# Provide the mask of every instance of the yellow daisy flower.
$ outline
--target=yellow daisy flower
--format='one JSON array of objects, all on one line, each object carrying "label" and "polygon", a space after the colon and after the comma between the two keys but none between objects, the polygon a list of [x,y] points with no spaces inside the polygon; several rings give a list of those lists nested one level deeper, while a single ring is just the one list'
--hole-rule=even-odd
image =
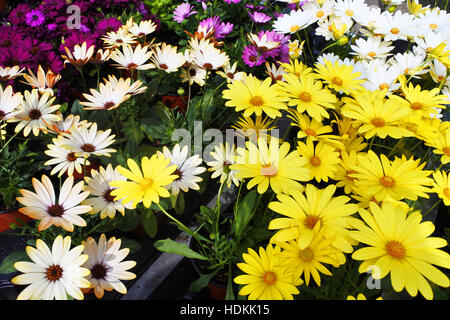
[{"label": "yellow daisy flower", "polygon": [[[314,238],[314,234],[325,228],[324,237],[332,241],[332,245],[343,252],[349,253],[353,251],[352,245],[356,244],[348,235],[349,222],[350,216],[357,212],[358,206],[352,203],[348,203],[351,199],[344,195],[333,197],[337,187],[333,185],[329,185],[324,189],[319,189],[311,184],[307,184],[304,194],[298,191],[292,192],[291,196],[283,194],[277,195],[278,201],[270,202],[268,208],[284,216],[281,218],[276,218],[271,221],[269,225],[269,230],[280,230],[272,237],[271,241],[276,243],[296,240],[300,249],[305,249],[310,245]],[[338,254],[337,258],[340,265],[345,261],[345,256]]]},{"label": "yellow daisy flower", "polygon": [[427,280],[443,287],[450,287],[449,279],[445,274],[433,265],[445,268],[450,268],[450,255],[439,248],[447,246],[447,241],[441,238],[429,236],[434,232],[435,227],[431,221],[422,222],[422,215],[418,212],[413,212],[407,215],[400,207],[395,207],[386,202],[381,208],[374,204],[370,204],[370,212],[361,208],[359,212],[363,221],[354,222],[356,231],[350,231],[350,236],[359,242],[368,245],[352,253],[352,258],[364,262],[360,265],[359,272],[364,273],[371,269],[373,279],[382,279],[389,274],[393,289],[398,293],[405,288],[412,297],[416,297],[418,290],[427,299],[433,299],[433,292]]},{"label": "yellow daisy flower", "polygon": [[262,194],[268,189],[269,185],[276,194],[285,193],[289,194],[292,190],[301,190],[302,186],[296,181],[307,181],[309,177],[309,170],[305,168],[307,160],[301,156],[297,150],[289,153],[290,145],[287,141],[279,147],[279,140],[272,137],[268,145],[267,140],[259,137],[257,145],[250,141],[246,143],[247,148],[237,148],[238,156],[235,164],[230,165],[230,169],[237,171],[235,175],[238,178],[251,178],[246,187],[250,189],[256,185],[258,193]]},{"label": "yellow daisy flower", "polygon": [[391,99],[384,99],[385,91],[377,90],[375,91],[361,91],[353,94],[353,98],[343,97],[342,100],[345,103],[341,110],[342,114],[347,117],[355,120],[354,123],[358,128],[358,132],[363,135],[367,139],[377,136],[384,139],[388,136],[398,139],[405,137],[412,136],[412,133],[400,126],[402,120],[406,118],[410,112],[408,108],[404,108],[395,101]]},{"label": "yellow daisy flower", "polygon": [[353,150],[347,153],[345,150],[341,152],[341,160],[339,164],[338,169],[335,174],[334,180],[338,181],[336,184],[337,187],[343,187],[346,194],[352,193],[355,186],[355,179],[350,175],[357,172],[352,169],[357,163],[357,153]]},{"label": "yellow daisy flower", "polygon": [[151,206],[152,202],[159,203],[159,197],[169,197],[170,195],[168,191],[165,187],[173,182],[179,175],[173,174],[177,168],[175,165],[169,166],[170,159],[166,159],[163,155],[154,154],[151,158],[143,157],[141,162],[142,166],[142,171],[133,159],[128,159],[127,163],[129,170],[121,166],[116,167],[120,174],[132,181],[113,181],[109,184],[117,189],[112,190],[110,194],[115,197],[115,201],[123,199],[122,203],[132,202],[132,208],[136,208],[137,204],[143,201],[144,206],[148,208]]},{"label": "yellow daisy flower", "polygon": [[230,127],[236,129],[236,132],[239,136],[248,138],[250,140],[256,140],[260,137],[266,138],[270,137],[270,131],[277,128],[272,125],[274,121],[267,117],[257,116],[254,121],[253,118],[249,117],[242,116],[235,124]]},{"label": "yellow daisy flower", "polygon": [[336,120],[331,121],[331,124],[336,124],[341,142],[343,143],[344,147],[338,148],[339,150],[349,152],[353,150],[356,152],[360,152],[364,150],[369,144],[365,142],[364,138],[358,135],[358,128],[354,121],[344,116],[339,117],[341,118],[336,117]]},{"label": "yellow daisy flower", "polygon": [[373,151],[370,150],[366,155],[360,155],[357,157],[358,165],[352,168],[358,173],[350,175],[358,180],[355,181],[356,186],[364,189],[368,196],[374,196],[377,201],[383,201],[389,196],[395,200],[409,199],[415,201],[419,197],[430,198],[427,194],[432,191],[426,186],[432,185],[432,179],[428,177],[432,171],[423,170],[426,163],[420,164],[420,159],[416,160],[411,159],[407,160],[403,154],[401,159],[396,157],[394,161],[390,161],[386,156],[382,154],[378,157]]},{"label": "yellow daisy flower", "polygon": [[339,251],[331,245],[331,239],[324,239],[324,228],[319,233],[314,236],[309,246],[303,249],[300,249],[295,239],[288,242],[282,242],[276,244],[284,250],[280,254],[281,261],[290,269],[292,269],[293,278],[295,282],[304,274],[305,283],[308,287],[311,276],[319,287],[321,284],[320,272],[331,277],[332,273],[322,264],[330,264],[335,267],[340,266],[335,256]]},{"label": "yellow daisy flower", "polygon": [[325,181],[327,183],[329,178],[334,179],[335,172],[338,170],[338,165],[340,161],[339,156],[339,152],[333,147],[329,145],[322,142],[317,143],[315,147],[314,144],[309,138],[306,142],[306,144],[302,142],[298,142],[297,149],[302,157],[306,158],[308,161],[305,167],[310,170],[310,180],[315,178],[317,182]]},{"label": "yellow daisy flower", "polygon": [[280,65],[284,70],[287,73],[292,74],[298,77],[300,77],[300,75],[311,74],[312,74],[313,70],[313,69],[309,67],[305,64],[297,59],[291,60],[293,59],[290,59],[290,63],[280,63]]},{"label": "yellow daisy flower", "polygon": [[262,81],[251,75],[245,77],[241,82],[237,80],[228,84],[228,89],[223,91],[223,98],[226,100],[225,105],[229,107],[235,107],[236,112],[244,111],[244,117],[250,117],[254,112],[256,116],[261,116],[263,112],[271,118],[279,117],[282,115],[280,111],[288,108],[287,103],[286,105],[287,98],[280,95],[280,91],[278,85],[272,85],[272,81],[270,77]]},{"label": "yellow daisy flower", "polygon": [[[359,293],[356,298],[353,296],[352,295],[348,295],[347,300],[367,300],[367,299],[364,294],[360,293]],[[383,298],[381,297],[379,297],[375,300],[383,300]]]},{"label": "yellow daisy flower", "polygon": [[340,93],[348,94],[355,91],[364,89],[360,84],[366,82],[363,80],[357,78],[362,74],[359,72],[354,72],[353,66],[344,64],[340,65],[338,61],[335,61],[334,64],[328,60],[324,60],[325,64],[316,64],[317,69],[318,77],[324,80],[328,85],[328,87],[333,89]]},{"label": "yellow daisy flower", "polygon": [[440,155],[441,155],[441,160],[442,164],[446,164],[450,162],[450,127],[443,132],[439,130],[438,135],[434,140],[424,143],[427,145],[432,147],[433,149],[433,153]]},{"label": "yellow daisy flower", "polygon": [[450,206],[450,180],[447,173],[444,171],[437,171],[433,173],[434,182],[433,183],[433,191],[437,194],[439,198],[443,199],[443,201],[446,206]]},{"label": "yellow daisy flower", "polygon": [[[247,296],[249,300],[293,300],[293,295],[300,293],[292,281],[292,275],[286,271],[285,265],[279,263],[279,257],[280,247],[273,248],[270,244],[265,248],[259,247],[259,254],[249,247],[248,253],[243,253],[243,259],[245,263],[238,263],[236,266],[246,274],[237,276],[234,280],[235,283],[244,285],[238,295]],[[296,283],[297,286],[302,283]]]}]

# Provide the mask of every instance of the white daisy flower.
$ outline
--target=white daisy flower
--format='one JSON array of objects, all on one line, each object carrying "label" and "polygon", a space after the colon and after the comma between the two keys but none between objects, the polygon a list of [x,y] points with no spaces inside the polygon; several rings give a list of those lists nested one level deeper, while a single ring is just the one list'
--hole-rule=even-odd
[{"label": "white daisy flower", "polygon": [[314,1],[309,1],[305,3],[302,7],[303,11],[312,13],[316,20],[323,20],[330,16],[334,14],[334,8],[335,2],[334,0],[329,0],[320,4]]},{"label": "white daisy flower", "polygon": [[85,182],[81,181],[74,186],[74,177],[72,176],[67,178],[62,185],[58,199],[55,198],[55,193],[51,180],[44,174],[39,182],[35,177],[31,180],[36,193],[23,189],[18,190],[23,197],[17,197],[17,201],[25,207],[19,209],[20,212],[34,219],[40,220],[38,227],[39,232],[53,226],[60,227],[67,231],[72,232],[75,226],[86,227],[86,221],[78,215],[89,212],[92,208],[86,205],[80,205],[81,202],[89,196],[89,192],[81,192]]},{"label": "white daisy flower", "polygon": [[223,66],[222,69],[224,71],[217,71],[216,73],[227,80],[227,83],[231,83],[234,81],[240,81],[246,78],[246,73],[244,72],[236,72],[237,62],[234,62],[232,66],[230,63],[229,63]]},{"label": "white daisy flower", "polygon": [[70,133],[63,133],[62,136],[61,145],[75,152],[77,156],[81,156],[87,158],[92,155],[109,157],[111,152],[116,152],[116,150],[111,148],[106,148],[115,142],[114,137],[116,136],[111,134],[111,128],[105,131],[97,130],[97,124],[94,123],[90,126],[73,127]]},{"label": "white daisy flower", "polygon": [[105,49],[111,49],[120,47],[120,46],[133,44],[137,42],[136,37],[134,34],[129,33],[127,29],[123,27],[120,27],[116,32],[112,31],[107,33],[106,35],[102,37],[103,42],[104,40],[104,45]]},{"label": "white daisy flower", "polygon": [[32,70],[28,69],[29,74],[22,75],[26,81],[21,82],[27,84],[34,88],[38,89],[40,94],[48,93],[52,96],[54,95],[53,86],[61,79],[61,75],[53,73],[50,69],[45,73],[41,65],[39,65],[37,75],[34,75]]},{"label": "white daisy flower", "polygon": [[420,14],[417,18],[417,22],[420,27],[419,32],[424,35],[430,31],[433,32],[441,32],[450,26],[450,14],[443,10],[438,10],[435,9],[431,10],[427,10],[424,14]]},{"label": "white daisy flower", "polygon": [[196,50],[197,51],[192,51],[192,55],[193,63],[206,70],[216,70],[228,64],[229,64],[229,59],[228,55],[220,50],[213,47],[214,46],[209,46],[204,50],[200,51]]},{"label": "white daisy flower", "polygon": [[206,171],[206,168],[200,166],[203,161],[197,154],[190,157],[188,157],[189,148],[186,144],[181,150],[179,144],[176,144],[170,153],[168,148],[164,146],[162,153],[158,151],[158,154],[163,154],[165,158],[170,159],[170,163],[169,166],[176,165],[177,167],[173,174],[178,175],[178,176],[167,188],[172,190],[173,195],[178,195],[180,189],[184,192],[188,192],[189,189],[195,190],[199,190],[200,188],[197,182],[200,182],[204,179],[196,176]]},{"label": "white daisy flower", "polygon": [[355,18],[355,16],[361,16],[367,11],[368,7],[364,0],[336,0],[334,7],[334,15],[348,21]]},{"label": "white daisy flower", "polygon": [[120,69],[137,70],[147,70],[155,67],[150,63],[145,63],[149,60],[153,53],[153,51],[148,51],[148,47],[139,45],[134,48],[129,45],[125,45],[121,47],[122,51],[118,49],[114,51],[111,55],[111,60],[117,62],[117,64],[112,64]]},{"label": "white daisy flower", "polygon": [[60,117],[59,121],[50,122],[47,127],[52,131],[58,134],[65,133],[70,133],[70,129],[75,126],[76,127],[83,126],[81,125],[86,125],[88,126],[92,124],[87,122],[87,120],[81,120],[80,122],[80,116],[78,115],[69,114],[65,119],[62,114],[59,110],[55,113]]},{"label": "white daisy flower", "polygon": [[84,110],[112,110],[118,107],[122,103],[130,98],[131,95],[129,94],[130,88],[129,83],[121,82],[118,81],[113,83],[106,81],[106,83],[100,83],[99,90],[90,89],[90,94],[83,93],[83,96],[87,101],[80,102],[81,105],[85,106]]},{"label": "white daisy flower", "polygon": [[379,16],[383,14],[381,8],[378,6],[371,6],[357,12],[357,14],[353,16],[353,20],[355,20],[360,25],[370,29],[371,31],[374,28],[379,18]]},{"label": "white daisy flower", "polygon": [[111,190],[115,189],[108,184],[112,181],[126,181],[126,177],[122,176],[117,169],[113,169],[112,165],[109,163],[106,169],[100,166],[99,170],[91,170],[91,177],[86,177],[84,178],[87,184],[84,190],[89,192],[92,197],[85,200],[83,203],[92,207],[91,214],[96,214],[100,212],[100,218],[103,219],[107,217],[111,218],[111,219],[115,217],[117,211],[124,215],[125,213],[125,209],[132,209],[131,203],[122,204],[122,200],[114,201],[115,197],[111,195]]},{"label": "white daisy flower", "polygon": [[329,53],[325,53],[321,55],[317,58],[317,63],[315,64],[320,64],[325,65],[325,60],[329,61],[334,64],[336,61],[340,60],[340,57],[337,55],[331,52]]},{"label": "white daisy flower", "polygon": [[133,22],[132,26],[128,28],[129,32],[137,37],[144,37],[152,33],[156,30],[156,24],[151,20],[143,20],[138,23],[134,22]]},{"label": "white daisy flower", "polygon": [[351,45],[351,49],[355,51],[349,54],[356,55],[362,59],[367,59],[369,60],[377,58],[384,58],[392,54],[389,53],[394,49],[394,46],[391,46],[392,42],[386,41],[382,41],[380,37],[370,37],[366,39],[360,38],[356,39],[355,45]]},{"label": "white daisy flower", "polygon": [[82,157],[77,156],[75,152],[66,148],[61,145],[62,143],[60,138],[53,138],[53,144],[46,145],[48,149],[44,153],[53,158],[49,160],[43,165],[56,165],[52,170],[50,174],[53,175],[59,172],[58,177],[61,177],[66,172],[68,176],[72,176],[75,170],[80,173],[82,172],[82,166],[90,164],[88,160]]},{"label": "white daisy flower", "polygon": [[128,88],[128,92],[127,93],[131,95],[135,95],[140,94],[145,92],[147,88],[146,86],[142,87],[142,81],[138,80],[137,80],[132,83],[131,82],[131,78],[127,78],[125,79],[121,78],[117,79],[114,75],[108,75],[108,80],[104,79],[105,83],[109,82],[111,86],[115,87],[118,86],[124,86]]},{"label": "white daisy flower", "polygon": [[336,16],[332,16],[327,19],[318,22],[318,26],[315,31],[317,35],[321,35],[321,36],[325,37],[325,40],[332,40],[336,41],[349,31],[353,24],[352,20],[347,20]]},{"label": "white daisy flower", "polygon": [[23,75],[22,71],[26,68],[20,68],[19,66],[7,67],[1,67],[0,65],[0,82],[7,82],[10,80],[15,79],[15,78]]},{"label": "white daisy flower", "polygon": [[19,122],[15,128],[15,132],[18,132],[23,129],[23,133],[25,137],[32,131],[35,136],[39,135],[40,131],[47,132],[47,127],[49,123],[61,120],[60,116],[53,113],[60,108],[60,105],[52,105],[56,98],[54,97],[49,100],[50,94],[44,93],[40,98],[39,95],[38,90],[34,89],[30,92],[25,90],[24,98],[25,97],[18,109],[18,112],[13,119],[8,120],[12,122]]},{"label": "white daisy flower", "polygon": [[430,52],[444,42],[447,44],[447,51],[449,46],[447,41],[447,37],[445,34],[431,31],[426,32],[423,36],[418,36],[414,37],[414,41],[416,42],[417,46],[416,50],[422,51],[423,54]]},{"label": "white daisy flower", "polygon": [[179,53],[176,46],[167,45],[166,43],[161,43],[163,44],[157,46],[153,49],[154,53],[151,59],[154,65],[158,68],[168,73],[175,72],[186,62],[185,58],[183,53]]},{"label": "white daisy flower", "polygon": [[85,241],[81,241],[84,248],[84,253],[89,257],[83,266],[90,271],[90,275],[87,277],[95,294],[98,299],[102,298],[105,290],[110,291],[115,290],[122,294],[127,294],[127,289],[121,280],[130,280],[135,279],[136,275],[128,271],[136,265],[136,261],[122,261],[131,251],[127,248],[120,249],[121,245],[121,239],[117,239],[113,236],[106,242],[106,236],[102,234],[97,243],[91,236]]},{"label": "white daisy flower", "polygon": [[93,56],[95,47],[96,46],[92,45],[88,48],[87,47],[87,43],[83,42],[81,46],[77,44],[78,45],[75,45],[72,52],[66,47],[64,48],[66,52],[67,55],[61,55],[62,58],[65,59],[64,64],[69,63],[76,67],[81,67],[85,65],[90,61]]},{"label": "white daisy flower", "polygon": [[428,72],[428,68],[424,68],[424,64],[426,59],[426,56],[420,52],[417,55],[413,52],[406,52],[404,53],[398,53],[394,56],[388,60],[388,63],[398,70],[399,73],[416,78],[419,78],[419,76]]},{"label": "white daisy flower", "polygon": [[366,73],[367,77],[366,82],[361,84],[362,86],[371,91],[379,90],[383,90],[387,89],[388,94],[400,88],[400,83],[396,83],[397,79],[401,72],[396,66],[391,66],[384,61],[384,59],[377,59],[369,62],[367,65]]},{"label": "white daisy flower", "polygon": [[307,27],[317,21],[318,19],[313,11],[304,11],[300,10],[294,11],[294,10],[289,13],[279,17],[274,21],[273,26],[273,30],[279,33],[287,34],[287,33],[291,34],[296,32]]},{"label": "white daisy flower", "polygon": [[201,68],[194,64],[188,64],[188,66],[182,69],[182,74],[181,72],[180,76],[182,80],[182,83],[187,82],[191,85],[196,82],[199,86],[204,86],[206,78],[207,74],[206,75],[206,70]]},{"label": "white daisy flower", "polygon": [[431,77],[436,83],[440,83],[446,79],[447,75],[447,69],[445,65],[440,62],[436,59],[433,60],[433,61],[429,63],[429,72]]},{"label": "white daisy flower", "polygon": [[4,120],[5,121],[14,118],[14,116],[20,112],[18,108],[21,104],[23,100],[23,96],[20,92],[14,93],[12,86],[8,86],[4,89],[0,85],[0,121]]},{"label": "white daisy flower", "polygon": [[26,251],[32,262],[17,262],[13,265],[17,270],[23,273],[13,278],[11,282],[17,285],[28,285],[25,289],[21,291],[17,298],[19,300],[67,300],[67,294],[75,299],[80,300],[85,298],[80,288],[88,288],[90,283],[86,278],[91,271],[81,266],[87,261],[88,257],[86,254],[82,254],[84,246],[80,245],[71,249],[71,236],[62,237],[61,234],[54,239],[51,250],[42,239],[36,239],[36,248],[29,246],[26,247]]},{"label": "white daisy flower", "polygon": [[397,11],[393,14],[389,13],[389,12],[379,15],[377,21],[376,19],[375,28],[373,32],[378,35],[378,34],[383,35],[385,41],[406,40],[410,36],[416,35],[416,31],[417,25],[413,15],[407,13],[403,14],[401,11]]},{"label": "white daisy flower", "polygon": [[207,170],[213,172],[211,176],[212,179],[220,177],[220,184],[226,182],[227,187],[230,188],[232,182],[238,187],[240,180],[236,176],[237,171],[230,169],[230,165],[234,164],[236,161],[237,152],[234,144],[230,146],[231,145],[226,141],[225,145],[222,143],[214,148],[214,150],[210,154],[214,160],[206,163],[210,168]]},{"label": "white daisy flower", "polygon": [[95,56],[92,57],[91,62],[95,64],[102,64],[110,59],[111,55],[111,53],[109,49],[103,50],[104,49],[100,49],[96,52]]},{"label": "white daisy flower", "polygon": [[267,62],[265,64],[266,69],[266,73],[271,77],[273,82],[281,81],[284,79],[283,76],[286,73],[283,67],[284,66],[273,64],[275,63],[269,64],[271,63]]}]

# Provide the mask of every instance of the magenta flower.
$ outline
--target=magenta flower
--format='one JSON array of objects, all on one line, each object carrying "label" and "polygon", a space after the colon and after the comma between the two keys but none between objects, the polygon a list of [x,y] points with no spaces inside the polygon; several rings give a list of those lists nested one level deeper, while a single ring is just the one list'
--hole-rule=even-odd
[{"label": "magenta flower", "polygon": [[244,63],[248,65],[250,67],[258,66],[266,62],[265,57],[266,59],[266,55],[263,53],[259,53],[256,48],[252,45],[248,46],[244,48],[242,57],[244,61]]},{"label": "magenta flower", "polygon": [[224,0],[225,2],[229,4],[234,3],[235,4],[240,2],[242,0]]},{"label": "magenta flower", "polygon": [[230,33],[233,29],[234,25],[231,23],[225,23],[221,21],[219,16],[214,16],[203,20],[199,23],[199,27],[203,27],[207,29],[205,30],[211,30],[209,29],[214,28],[214,37],[220,39],[218,38],[223,38]]},{"label": "magenta flower", "polygon": [[261,12],[257,12],[251,13],[253,12],[249,12],[249,14],[252,19],[255,23],[265,23],[272,19],[271,17]]},{"label": "magenta flower", "polygon": [[182,3],[174,10],[173,15],[174,13],[174,17],[173,19],[179,23],[180,23],[190,16],[195,14],[198,12],[196,11],[192,11],[193,8],[195,8],[188,3]]},{"label": "magenta flower", "polygon": [[26,22],[29,26],[34,27],[35,27],[39,26],[43,24],[45,20],[45,16],[44,15],[40,10],[34,9],[27,13],[26,14]]},{"label": "magenta flower", "polygon": [[19,4],[16,8],[11,11],[8,17],[8,19],[13,25],[17,25],[25,22],[26,17],[25,17],[27,13],[31,11],[31,9],[28,5],[24,4]]},{"label": "magenta flower", "polygon": [[122,26],[122,22],[116,18],[113,17],[109,18],[103,19],[99,21],[96,28],[96,32],[101,35],[105,34],[112,31],[116,31]]},{"label": "magenta flower", "polygon": [[245,7],[249,9],[257,11],[261,11],[265,9],[265,6],[255,6],[251,4],[246,4]]}]

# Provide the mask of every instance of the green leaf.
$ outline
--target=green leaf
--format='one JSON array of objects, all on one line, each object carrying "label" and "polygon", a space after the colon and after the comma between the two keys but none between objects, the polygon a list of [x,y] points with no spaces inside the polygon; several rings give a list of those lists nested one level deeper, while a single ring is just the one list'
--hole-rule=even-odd
[{"label": "green leaf", "polygon": [[15,267],[14,266],[15,263],[19,261],[30,261],[30,259],[27,254],[25,250],[17,250],[19,251],[14,251],[11,253],[5,258],[0,266],[0,274],[8,274],[13,273],[17,271]]},{"label": "green leaf", "polygon": [[185,206],[184,194],[180,192],[177,196],[173,196],[175,195],[171,194],[170,198],[172,205],[172,206],[177,214],[181,214],[184,212]]},{"label": "green leaf", "polygon": [[157,219],[156,218],[154,214],[151,210],[146,210],[141,212],[140,219],[141,219],[141,223],[147,234],[152,238],[156,236],[158,229]]},{"label": "green leaf", "polygon": [[154,246],[159,250],[163,252],[172,253],[187,257],[188,258],[203,260],[208,260],[207,258],[189,248],[187,244],[176,242],[174,240],[167,238],[169,239],[161,240],[155,242]]},{"label": "green leaf", "polygon": [[202,274],[196,281],[192,282],[191,286],[188,289],[194,292],[198,292],[202,289],[206,287],[213,277],[217,274],[218,270],[215,271],[207,274]]},{"label": "green leaf", "polygon": [[227,289],[226,293],[225,300],[235,300],[234,291],[233,293],[232,270],[232,266],[233,265],[229,264],[228,276],[227,283]]},{"label": "green leaf", "polygon": [[120,231],[127,232],[134,230],[139,224],[140,222],[140,216],[134,211],[133,211],[126,213],[123,217],[119,217],[117,224],[117,227]]},{"label": "green leaf", "polygon": [[255,209],[257,198],[257,194],[256,190],[252,190],[252,191],[248,193],[239,206],[235,208],[234,233],[237,239],[241,239],[243,232],[247,226],[251,219],[256,208]]},{"label": "green leaf", "polygon": [[130,250],[130,254],[131,254],[135,253],[141,249],[141,245],[137,242],[135,240],[124,238],[122,238],[121,241],[121,248],[129,248]]}]

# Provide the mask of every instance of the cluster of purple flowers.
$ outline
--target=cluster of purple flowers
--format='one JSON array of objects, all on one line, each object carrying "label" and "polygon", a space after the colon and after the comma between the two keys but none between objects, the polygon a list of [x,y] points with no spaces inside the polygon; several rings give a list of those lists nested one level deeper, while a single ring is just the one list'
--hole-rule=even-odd
[{"label": "cluster of purple flowers", "polygon": [[[75,45],[85,42],[89,45],[101,46],[101,36],[110,31],[115,31],[123,24],[116,18],[104,18],[110,10],[117,10],[134,4],[136,9],[140,12],[144,19],[151,19],[159,25],[159,21],[156,17],[151,15],[143,0],[96,0],[74,1],[70,4],[65,0],[48,0],[41,2],[36,6],[37,1],[28,0],[18,5],[10,12],[7,18],[8,24],[0,24],[0,66],[4,67],[18,65],[32,70],[36,72],[39,65],[43,65],[44,71],[49,69],[58,74],[63,68],[63,62],[60,56],[64,52],[64,47],[68,47],[71,51]],[[80,27],[74,28],[66,22],[71,18],[72,11],[67,9],[71,5],[77,6],[80,10]]]},{"label": "cluster of purple flowers", "polygon": [[258,66],[263,64],[269,60],[273,60],[273,62],[278,62],[289,63],[289,44],[290,36],[281,34],[274,31],[262,30],[257,35],[260,40],[265,36],[267,42],[275,42],[279,44],[276,48],[268,50],[265,48],[259,48],[253,44],[248,45],[244,48],[242,57],[244,61],[249,67],[253,67]]}]

